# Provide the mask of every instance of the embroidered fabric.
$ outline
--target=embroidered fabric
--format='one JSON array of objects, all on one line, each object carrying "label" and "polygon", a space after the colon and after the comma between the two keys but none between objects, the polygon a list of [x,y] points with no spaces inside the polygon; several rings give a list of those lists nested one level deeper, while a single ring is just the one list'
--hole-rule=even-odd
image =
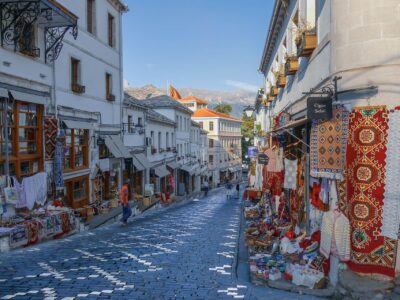
[{"label": "embroidered fabric", "polygon": [[389,114],[389,120],[388,124],[389,128],[388,133],[388,139],[386,157],[386,170],[385,185],[384,200],[381,233],[384,236],[397,240],[400,223],[400,185],[398,181],[400,177],[400,157],[399,153],[400,145],[400,108]]},{"label": "embroidered fabric", "polygon": [[293,160],[285,159],[284,162],[285,168],[284,187],[286,189],[290,189],[295,190],[297,187],[297,160]]}]

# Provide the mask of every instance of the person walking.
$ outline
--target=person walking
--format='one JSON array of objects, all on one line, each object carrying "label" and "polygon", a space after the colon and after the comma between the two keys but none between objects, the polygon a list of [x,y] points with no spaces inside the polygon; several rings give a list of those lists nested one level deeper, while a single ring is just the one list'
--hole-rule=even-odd
[{"label": "person walking", "polygon": [[204,196],[207,196],[208,195],[209,185],[207,180],[205,180],[203,184],[204,192]]},{"label": "person walking", "polygon": [[240,186],[238,182],[236,185],[237,198],[239,199],[240,197],[239,190],[240,192]]},{"label": "person walking", "polygon": [[124,184],[121,188],[120,193],[120,200],[122,208],[122,216],[121,221],[124,226],[126,226],[128,218],[132,215],[132,211],[130,206],[129,203],[129,179],[128,179],[126,180],[125,180]]}]

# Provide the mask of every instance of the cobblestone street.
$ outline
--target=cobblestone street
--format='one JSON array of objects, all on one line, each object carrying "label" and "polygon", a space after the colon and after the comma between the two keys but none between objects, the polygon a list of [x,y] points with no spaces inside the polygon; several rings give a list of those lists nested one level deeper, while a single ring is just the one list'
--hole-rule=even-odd
[{"label": "cobblestone street", "polygon": [[236,254],[238,250],[238,238],[240,227],[240,203],[236,200],[226,201],[224,191],[215,194],[203,199],[148,213],[132,221],[125,227],[115,224],[60,240],[0,255],[0,299],[218,299],[295,299],[296,295],[268,289],[252,289],[245,280],[238,280],[236,274]]}]

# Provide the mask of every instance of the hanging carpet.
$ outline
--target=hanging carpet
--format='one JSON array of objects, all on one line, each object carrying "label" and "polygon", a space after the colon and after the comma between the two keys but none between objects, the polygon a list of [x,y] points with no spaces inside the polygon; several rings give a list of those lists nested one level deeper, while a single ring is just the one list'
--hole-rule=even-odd
[{"label": "hanging carpet", "polygon": [[349,113],[343,106],[337,105],[333,107],[333,118],[327,121],[315,120],[312,125],[311,132],[311,143],[310,147],[311,167],[310,175],[314,177],[323,177],[333,179],[343,179],[342,173],[345,165],[348,127],[349,118]]},{"label": "hanging carpet", "polygon": [[45,158],[46,160],[50,160],[54,159],[55,152],[56,146],[56,142],[58,123],[56,118],[52,116],[47,116],[44,121],[45,139]]},{"label": "hanging carpet", "polygon": [[349,217],[351,228],[351,260],[348,265],[354,272],[380,274],[395,277],[395,270],[397,247],[397,241],[381,235],[383,203],[384,205],[385,162],[388,127],[388,116],[385,107],[361,107],[354,109],[350,115],[349,126],[349,135],[347,149],[347,165],[348,169],[347,180],[347,190],[349,202]]}]

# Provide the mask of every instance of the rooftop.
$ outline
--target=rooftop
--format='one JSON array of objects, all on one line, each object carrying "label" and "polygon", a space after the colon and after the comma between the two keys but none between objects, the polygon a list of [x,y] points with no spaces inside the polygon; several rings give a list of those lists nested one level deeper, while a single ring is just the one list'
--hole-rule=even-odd
[{"label": "rooftop", "polygon": [[227,114],[221,113],[211,109],[206,108],[202,108],[194,112],[195,113],[191,116],[194,118],[208,117],[223,118],[231,120],[240,121],[241,121],[241,119],[233,117]]},{"label": "rooftop", "polygon": [[173,108],[190,114],[194,113],[189,109],[176,100],[166,95],[162,95],[160,96],[145,99],[140,101],[143,103],[147,106],[154,109],[155,108]]},{"label": "rooftop", "polygon": [[183,102],[195,101],[198,104],[202,104],[207,105],[208,103],[207,101],[202,99],[195,96],[187,96],[189,97],[185,97],[178,100],[178,101]]}]

